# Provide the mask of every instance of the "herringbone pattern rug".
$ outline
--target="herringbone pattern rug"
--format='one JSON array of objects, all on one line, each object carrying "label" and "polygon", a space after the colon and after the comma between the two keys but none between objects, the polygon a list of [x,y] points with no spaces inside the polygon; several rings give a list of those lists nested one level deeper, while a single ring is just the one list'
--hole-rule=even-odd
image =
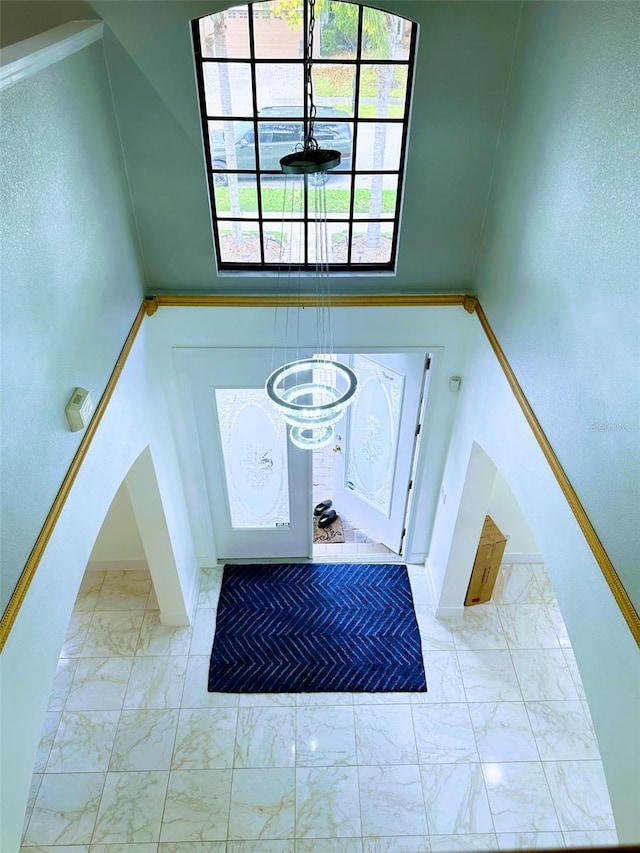
[{"label": "herringbone pattern rug", "polygon": [[406,566],[398,564],[308,564],[227,564],[224,569],[209,676],[208,691],[251,693],[345,691],[385,692],[390,691],[426,691],[420,639]]}]

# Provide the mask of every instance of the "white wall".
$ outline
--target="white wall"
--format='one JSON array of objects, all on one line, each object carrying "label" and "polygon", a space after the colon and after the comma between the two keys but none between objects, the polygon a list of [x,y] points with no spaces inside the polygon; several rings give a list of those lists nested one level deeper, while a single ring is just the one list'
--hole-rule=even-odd
[{"label": "white wall", "polygon": [[[123,481],[112,502],[101,528],[90,556],[90,568],[104,568],[110,565],[116,568],[118,563],[127,564],[135,563],[146,559],[140,535],[133,513],[131,502],[125,481]],[[95,566],[96,563],[104,565]]]},{"label": "white wall", "polygon": [[534,411],[580,499],[636,610],[640,612],[639,527],[640,477],[632,475],[640,459],[640,338],[638,322],[638,276],[640,249],[640,171],[637,158],[640,135],[638,36],[640,29],[640,2],[525,2],[521,4],[521,21],[486,219],[485,238],[474,281],[484,311]]},{"label": "white wall", "polygon": [[438,605],[443,608],[462,607],[472,564],[458,565],[446,574],[467,469],[475,444],[480,446],[502,473],[529,524],[551,578],[578,663],[595,726],[614,811],[620,842],[628,843],[640,841],[640,811],[637,800],[640,789],[640,727],[637,722],[640,705],[640,651],[628,627],[538,445],[533,436],[478,323],[470,332],[469,360],[464,371],[459,407],[443,478],[447,501],[439,504],[429,556],[434,590]]},{"label": "white wall", "polygon": [[[449,376],[459,374],[465,361],[467,332],[476,321],[460,307],[337,308],[331,312],[335,352],[399,352],[411,347],[432,352],[432,364],[419,470],[412,508],[414,535],[407,540],[407,560],[424,563],[437,503],[437,495],[459,396],[449,390]],[[274,341],[274,308],[201,308],[161,307],[149,324],[152,368],[165,388],[188,497],[197,555],[200,564],[211,564],[216,558],[201,461],[197,455],[197,436],[185,412],[188,400],[179,387],[172,355],[174,347],[239,348],[272,348]],[[300,346],[317,346],[316,309],[303,309],[300,315]],[[289,318],[289,328],[298,330],[298,315],[293,310]],[[277,317],[278,330],[283,330],[286,310],[280,308]],[[265,365],[265,380],[270,366]]]},{"label": "white wall", "polygon": [[532,557],[539,558],[538,547],[529,525],[520,508],[508,484],[501,473],[497,471],[488,509],[488,513],[501,531],[508,539],[505,551],[505,560],[511,559],[528,560]]},{"label": "white wall", "polygon": [[2,741],[2,771],[0,799],[2,803],[0,848],[3,853],[16,853],[19,847],[22,825],[39,736],[60,650],[84,570],[110,504],[126,474],[145,448],[150,448],[186,606],[190,609],[194,594],[197,571],[181,482],[161,390],[150,386],[145,354],[145,329],[143,325],[110,403],[67,500],[0,658]]}]

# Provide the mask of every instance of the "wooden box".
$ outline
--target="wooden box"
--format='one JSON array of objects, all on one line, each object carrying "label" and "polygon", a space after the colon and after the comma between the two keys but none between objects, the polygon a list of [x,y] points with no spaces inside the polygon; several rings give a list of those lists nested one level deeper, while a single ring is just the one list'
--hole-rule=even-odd
[{"label": "wooden box", "polygon": [[504,553],[507,540],[490,517],[486,516],[472,570],[469,584],[465,600],[465,606],[479,604],[490,600]]}]

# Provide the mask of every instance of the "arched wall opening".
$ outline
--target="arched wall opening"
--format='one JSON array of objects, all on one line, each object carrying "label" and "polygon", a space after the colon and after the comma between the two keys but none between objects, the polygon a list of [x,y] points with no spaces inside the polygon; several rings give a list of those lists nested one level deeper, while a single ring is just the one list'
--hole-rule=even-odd
[{"label": "arched wall opening", "polygon": [[159,605],[161,622],[165,625],[189,625],[189,617],[168,527],[151,449],[148,445],[139,455],[123,479],[106,514],[92,550],[87,570],[131,570],[148,569]]},{"label": "arched wall opening", "polygon": [[460,611],[463,606],[485,518],[489,515],[508,540],[503,562],[542,562],[536,540],[522,511],[507,481],[493,460],[476,440],[472,441],[450,544],[442,587],[437,603],[437,615],[444,616]]}]

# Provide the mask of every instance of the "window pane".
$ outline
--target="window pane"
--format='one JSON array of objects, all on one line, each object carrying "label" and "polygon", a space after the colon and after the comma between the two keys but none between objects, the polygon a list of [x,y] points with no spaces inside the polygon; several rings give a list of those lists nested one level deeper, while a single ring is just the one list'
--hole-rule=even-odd
[{"label": "window pane", "polygon": [[360,96],[358,104],[358,116],[368,118],[404,118],[408,70],[406,65],[363,65],[360,80]]},{"label": "window pane", "polygon": [[265,223],[264,228],[264,244],[265,264],[279,265],[288,263],[285,258],[288,257],[288,252],[287,245],[284,240],[284,234],[281,227],[269,223]]},{"label": "window pane", "polygon": [[[362,59],[407,59],[409,53],[410,33],[410,23],[404,19],[387,12],[370,8],[364,6]],[[405,40],[405,33],[409,38]],[[407,33],[407,23],[409,28]]]},{"label": "window pane", "polygon": [[256,63],[256,79],[257,103],[260,117],[272,115],[283,117],[303,115],[304,93],[304,82],[303,67],[302,63],[286,64],[273,63],[265,64]]},{"label": "window pane", "polygon": [[270,244],[271,257],[267,262],[271,263],[292,264],[297,264],[304,260],[304,230],[303,223],[290,221],[285,223],[279,222],[269,222],[264,224],[265,252],[268,244]]},{"label": "window pane", "polygon": [[331,175],[325,187],[309,186],[309,219],[321,218],[325,215],[327,219],[348,217],[351,197],[351,182],[350,177],[327,173]]},{"label": "window pane", "polygon": [[251,116],[253,112],[253,107],[250,64],[241,63],[208,62],[203,65],[206,107],[207,115],[238,116]]},{"label": "window pane", "polygon": [[337,121],[333,122],[325,120],[324,117],[316,118],[314,135],[317,140],[320,147],[324,149],[333,149],[338,150],[341,154],[341,160],[340,164],[337,168],[340,170],[346,170],[351,169],[353,127],[352,123]]},{"label": "window pane", "polygon": [[252,5],[253,15],[255,57],[260,58],[289,58],[293,59],[302,57],[302,29],[303,23],[301,2],[298,8],[288,8],[281,4],[270,2],[257,2]]},{"label": "window pane", "polygon": [[234,222],[218,219],[219,230],[221,263],[261,263],[260,248],[259,226],[257,222]]},{"label": "window pane", "polygon": [[398,60],[408,60],[410,57],[411,35],[413,26],[411,20],[393,16],[392,26],[395,31],[393,53],[392,58]]},{"label": "window pane", "polygon": [[314,32],[314,57],[324,59],[355,59],[357,47],[359,8],[357,4],[339,2],[327,2],[322,14],[317,14]]},{"label": "window pane", "polygon": [[260,182],[262,198],[263,215],[264,219],[276,219],[281,222],[285,218],[302,218],[304,213],[303,200],[304,183],[302,176],[282,175],[262,175]]},{"label": "window pane", "polygon": [[211,164],[213,169],[255,169],[254,126],[252,121],[209,121],[209,136],[211,156]]},{"label": "window pane", "polygon": [[314,88],[314,100],[317,105],[317,115],[327,115],[327,108],[337,115],[353,117],[355,100],[355,65],[325,64],[313,66],[312,73]]},{"label": "window pane", "polygon": [[293,152],[303,139],[303,122],[277,121],[270,121],[266,122],[259,122],[258,127],[260,169],[281,171],[280,159]]},{"label": "window pane", "polygon": [[346,240],[348,225],[344,222],[327,222],[327,236],[325,241],[321,229],[318,233],[311,223],[308,232],[308,259],[310,264],[319,264],[323,265],[342,262],[342,258],[345,253]]},{"label": "window pane", "polygon": [[355,193],[354,218],[393,218],[396,212],[398,179],[396,175],[357,175],[355,179]]},{"label": "window pane", "polygon": [[349,223],[341,223],[340,226],[333,231],[331,237],[331,260],[333,263],[346,264],[348,260]]},{"label": "window pane", "polygon": [[288,525],[290,521],[287,432],[285,423],[277,414],[264,389],[215,389],[215,398],[220,434],[231,523],[233,529],[262,528],[274,528]]},{"label": "window pane", "polygon": [[365,171],[386,170],[398,170],[400,165],[400,158],[402,138],[402,125],[382,122],[359,122],[358,127],[358,136],[356,162],[356,169]]},{"label": "window pane", "polygon": [[229,216],[234,217],[250,217],[256,220],[258,212],[256,180],[250,176],[240,180],[238,175],[228,175],[223,173],[214,177],[219,180],[214,180],[214,188],[216,212],[219,217]]},{"label": "window pane", "polygon": [[209,15],[201,19],[199,24],[200,32],[202,55],[207,58],[232,56],[238,58],[246,58],[250,56],[247,6],[241,6],[216,14]]},{"label": "window pane", "polygon": [[391,262],[391,254],[393,230],[393,223],[382,223],[372,222],[365,224],[356,223],[353,227],[351,263],[356,264],[385,264]]}]

